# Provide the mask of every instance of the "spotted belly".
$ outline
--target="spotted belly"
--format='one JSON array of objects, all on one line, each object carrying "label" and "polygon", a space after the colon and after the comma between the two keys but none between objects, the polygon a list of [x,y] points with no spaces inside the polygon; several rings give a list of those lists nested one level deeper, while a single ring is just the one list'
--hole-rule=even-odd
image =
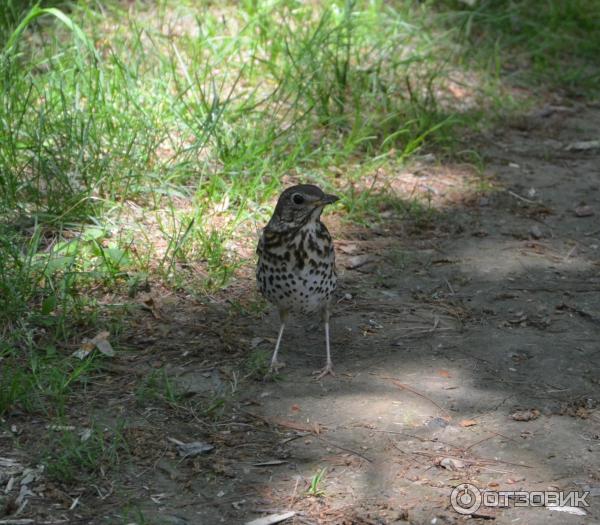
[{"label": "spotted belly", "polygon": [[337,284],[337,279],[333,261],[321,261],[317,268],[312,267],[306,267],[299,269],[290,265],[275,265],[261,259],[257,267],[257,282],[261,293],[268,300],[279,308],[292,313],[311,313],[319,310],[329,302]]}]

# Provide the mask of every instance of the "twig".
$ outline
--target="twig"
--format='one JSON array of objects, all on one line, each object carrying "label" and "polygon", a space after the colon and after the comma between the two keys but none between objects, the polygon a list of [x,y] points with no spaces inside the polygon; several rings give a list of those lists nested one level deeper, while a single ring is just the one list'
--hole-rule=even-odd
[{"label": "twig", "polygon": [[[426,456],[432,458],[441,456],[446,457],[452,459],[456,459],[467,463],[474,464],[493,464],[497,463],[504,464],[517,467],[529,468],[533,468],[532,466],[523,464],[519,464],[501,460],[486,458],[478,458],[470,459],[452,455],[435,453],[424,451],[410,451],[410,453],[418,455]],[[407,451],[398,448],[395,443],[393,445],[399,450],[404,453]]]},{"label": "twig", "polygon": [[518,443],[518,441],[510,437],[491,430],[486,430],[486,431],[491,433],[492,435],[482,439],[478,441],[463,449],[465,452],[470,450],[471,448],[476,446],[486,441],[495,437],[501,437],[508,440]]},{"label": "twig", "polygon": [[397,379],[392,377],[384,376],[379,376],[383,379],[391,381],[394,385],[403,390],[407,390],[412,393],[428,401],[438,408],[441,411],[446,414],[448,414],[448,411],[442,407],[437,403],[425,395],[402,383]]},{"label": "twig", "polygon": [[369,458],[363,454],[359,452],[336,444],[320,436],[317,436],[318,439],[331,446],[344,451],[347,452],[351,453],[365,460],[370,463],[374,461]]},{"label": "twig", "polygon": [[531,204],[537,204],[537,202],[526,198],[521,196],[514,192],[510,190],[507,190],[507,193],[516,198],[524,202]]},{"label": "twig", "polygon": [[575,251],[577,249],[577,245],[574,245],[571,249],[565,256],[563,260],[566,261],[568,260]]},{"label": "twig", "polygon": [[296,478],[296,482],[294,487],[293,492],[290,498],[290,501],[289,506],[291,507],[294,505],[295,499],[296,494],[298,485],[300,481],[300,476],[297,476]]}]

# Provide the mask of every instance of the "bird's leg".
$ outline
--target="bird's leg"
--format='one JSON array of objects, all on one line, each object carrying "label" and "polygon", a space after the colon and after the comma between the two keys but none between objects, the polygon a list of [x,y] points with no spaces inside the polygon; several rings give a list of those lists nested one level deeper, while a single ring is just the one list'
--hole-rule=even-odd
[{"label": "bird's leg", "polygon": [[278,362],[277,357],[283,334],[285,326],[285,323],[287,316],[285,312],[279,311],[280,323],[280,327],[278,336],[274,352],[272,357],[269,372],[277,372],[279,368],[283,367],[283,363]]},{"label": "bird's leg", "polygon": [[329,305],[326,305],[323,311],[323,319],[325,331],[326,353],[326,364],[324,368],[320,371],[315,373],[318,374],[317,379],[320,379],[328,375],[336,376],[333,370],[333,364],[331,358],[330,348],[329,331]]}]

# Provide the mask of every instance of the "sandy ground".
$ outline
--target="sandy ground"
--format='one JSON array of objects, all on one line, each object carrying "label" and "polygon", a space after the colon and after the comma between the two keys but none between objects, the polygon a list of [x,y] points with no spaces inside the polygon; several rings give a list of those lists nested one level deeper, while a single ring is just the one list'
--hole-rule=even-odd
[{"label": "sandy ground", "polygon": [[[459,182],[436,186],[436,175],[442,167],[425,163],[413,174],[445,207],[435,218],[408,222],[389,214],[385,224],[372,230],[333,227],[341,277],[332,323],[332,345],[336,377],[315,381],[310,373],[324,365],[324,335],[315,320],[298,320],[285,334],[281,356],[287,365],[279,380],[266,382],[244,376],[243,364],[253,352],[271,352],[278,324],[275,315],[260,316],[226,303],[202,303],[178,298],[130,328],[129,352],[108,366],[105,376],[69,418],[77,426],[96,414],[111,422],[123,418],[129,451],[119,467],[95,483],[66,488],[40,481],[22,514],[1,519],[34,519],[30,523],[155,523],[176,524],[244,523],[262,516],[295,511],[285,523],[430,524],[492,521],[498,524],[565,524],[600,523],[600,256],[600,148],[576,143],[600,138],[600,107],[569,102],[559,107],[548,106],[509,127],[479,138],[471,147],[484,157],[487,167],[466,197]],[[547,507],[481,507],[466,517],[454,511],[449,500],[453,487],[468,482],[483,491],[589,491],[588,507],[558,510]],[[162,367],[188,395],[180,404],[136,403],[134,393],[141,378]],[[181,458],[169,436],[184,442],[203,441],[215,446],[211,452],[191,458]],[[227,399],[222,414],[210,419],[204,409],[221,396]],[[9,423],[32,430],[43,423],[16,416]],[[310,480],[325,468],[316,495],[308,495]],[[34,461],[22,452],[20,462]]]}]

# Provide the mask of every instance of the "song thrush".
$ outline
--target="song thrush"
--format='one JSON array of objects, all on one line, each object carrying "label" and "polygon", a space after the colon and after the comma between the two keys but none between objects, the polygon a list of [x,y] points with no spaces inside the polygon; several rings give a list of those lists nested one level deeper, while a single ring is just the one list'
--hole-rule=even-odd
[{"label": "song thrush", "polygon": [[270,370],[275,371],[280,367],[277,357],[288,314],[293,313],[308,314],[320,311],[325,328],[326,358],[326,365],[319,373],[319,378],[329,374],[334,375],[330,351],[329,334],[330,303],[337,279],[334,248],[331,237],[326,227],[320,220],[321,213],[326,205],[338,201],[338,196],[325,194],[321,189],[313,185],[297,185],[286,189],[280,196],[273,215],[264,229],[257,248],[258,260],[256,275],[259,291],[278,309],[280,320],[280,329],[271,362]]}]

